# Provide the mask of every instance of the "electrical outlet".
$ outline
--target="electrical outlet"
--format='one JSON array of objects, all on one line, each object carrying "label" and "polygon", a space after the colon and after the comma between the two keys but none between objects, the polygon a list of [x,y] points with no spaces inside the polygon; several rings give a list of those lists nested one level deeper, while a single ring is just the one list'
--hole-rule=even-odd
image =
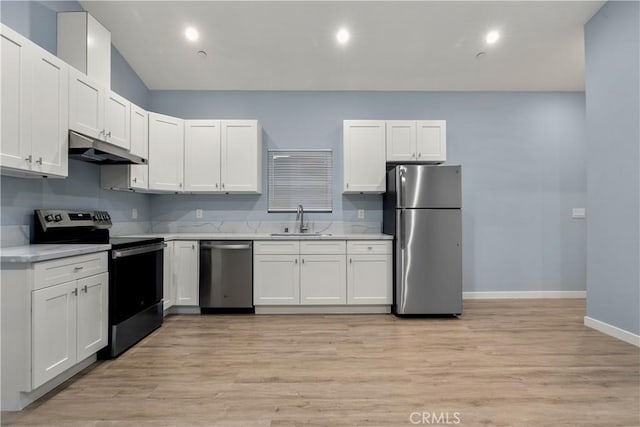
[{"label": "electrical outlet", "polygon": [[365,217],[365,210],[363,209],[358,209],[357,214],[358,219],[364,219]]},{"label": "electrical outlet", "polygon": [[137,208],[132,208],[131,217],[133,219],[137,219],[138,217],[138,212]]},{"label": "electrical outlet", "polygon": [[573,208],[572,211],[572,218],[575,219],[585,219],[586,217],[586,209],[584,208]]},{"label": "electrical outlet", "polygon": [[196,218],[201,219],[203,216],[203,210],[201,209],[196,209]]}]

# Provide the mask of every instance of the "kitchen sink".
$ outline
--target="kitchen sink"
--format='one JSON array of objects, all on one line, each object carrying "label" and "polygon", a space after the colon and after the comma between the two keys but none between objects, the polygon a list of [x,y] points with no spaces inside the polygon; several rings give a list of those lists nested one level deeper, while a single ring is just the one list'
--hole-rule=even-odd
[{"label": "kitchen sink", "polygon": [[283,233],[271,233],[271,236],[278,237],[300,237],[304,236],[315,237],[325,237],[332,236],[332,234],[328,233],[308,233],[310,232],[304,233],[287,233],[281,232]]}]

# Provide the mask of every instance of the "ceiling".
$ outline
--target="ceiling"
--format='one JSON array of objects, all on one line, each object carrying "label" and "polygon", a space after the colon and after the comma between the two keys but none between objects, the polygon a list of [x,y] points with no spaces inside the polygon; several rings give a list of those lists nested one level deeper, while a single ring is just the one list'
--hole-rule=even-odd
[{"label": "ceiling", "polygon": [[[113,43],[151,90],[384,90],[455,91],[578,91],[584,90],[584,47],[583,26],[605,2],[601,1],[503,2],[463,1],[383,1],[324,2],[310,1],[82,1],[81,5],[111,31]],[[352,37],[347,45],[338,45],[334,34],[342,27],[348,28]],[[183,36],[186,26],[195,26],[201,35],[197,42],[190,42]],[[501,39],[493,45],[487,45],[484,39],[487,32],[494,29],[500,31]],[[207,53],[206,59],[197,55],[199,49]]]}]

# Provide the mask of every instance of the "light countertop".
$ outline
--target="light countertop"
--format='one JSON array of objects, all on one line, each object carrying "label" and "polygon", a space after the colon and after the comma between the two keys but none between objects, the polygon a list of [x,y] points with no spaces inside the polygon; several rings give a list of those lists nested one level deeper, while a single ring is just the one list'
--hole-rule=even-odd
[{"label": "light countertop", "polygon": [[97,252],[106,251],[112,248],[110,244],[33,244],[31,245],[17,246],[0,248],[0,262],[5,263],[28,263],[55,259]]},{"label": "light countertop", "polygon": [[156,237],[163,238],[167,241],[174,240],[392,240],[394,236],[379,233],[355,234],[307,235],[274,236],[266,233],[213,233],[206,232],[202,233],[155,233],[130,235],[121,237]]}]

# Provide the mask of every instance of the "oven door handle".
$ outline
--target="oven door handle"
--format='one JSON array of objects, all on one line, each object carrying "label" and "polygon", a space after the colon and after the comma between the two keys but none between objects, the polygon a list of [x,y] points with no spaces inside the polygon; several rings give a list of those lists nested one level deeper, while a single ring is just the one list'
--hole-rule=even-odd
[{"label": "oven door handle", "polygon": [[136,255],[151,252],[158,251],[163,249],[167,247],[166,243],[159,243],[155,244],[149,245],[129,249],[119,250],[112,250],[112,259],[116,259]]}]

